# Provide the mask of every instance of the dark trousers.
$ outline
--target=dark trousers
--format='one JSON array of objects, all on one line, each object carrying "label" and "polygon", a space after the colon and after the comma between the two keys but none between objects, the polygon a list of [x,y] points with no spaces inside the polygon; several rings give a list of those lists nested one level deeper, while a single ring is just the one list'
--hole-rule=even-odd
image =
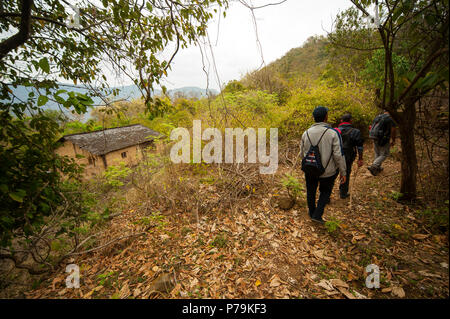
[{"label": "dark trousers", "polygon": [[354,160],[350,160],[352,161],[346,161],[346,181],[344,184],[340,184],[339,189],[341,198],[346,196],[348,194],[350,178],[352,165]]},{"label": "dark trousers", "polygon": [[[309,212],[310,217],[321,220],[326,205],[329,201],[336,178],[338,175],[337,171],[336,174],[332,176],[324,178],[319,178],[310,176],[306,174],[305,176],[307,192],[307,200]],[[316,206],[316,193],[319,186],[319,198]]]}]

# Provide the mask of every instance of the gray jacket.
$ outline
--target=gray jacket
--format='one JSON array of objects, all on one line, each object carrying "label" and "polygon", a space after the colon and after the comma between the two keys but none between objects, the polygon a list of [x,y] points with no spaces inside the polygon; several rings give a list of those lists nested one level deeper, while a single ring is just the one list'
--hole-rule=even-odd
[{"label": "gray jacket", "polygon": [[[312,143],[316,145],[324,131],[329,128],[320,142],[319,147],[322,163],[322,165],[327,168],[324,173],[319,177],[322,178],[329,177],[335,174],[338,169],[342,177],[346,175],[346,164],[342,149],[342,142],[339,133],[328,124],[324,122],[320,122],[312,125],[308,130],[303,133],[300,146],[300,155],[302,159],[306,156],[311,144],[307,136],[307,131]],[[328,162],[328,166],[326,166]]]}]

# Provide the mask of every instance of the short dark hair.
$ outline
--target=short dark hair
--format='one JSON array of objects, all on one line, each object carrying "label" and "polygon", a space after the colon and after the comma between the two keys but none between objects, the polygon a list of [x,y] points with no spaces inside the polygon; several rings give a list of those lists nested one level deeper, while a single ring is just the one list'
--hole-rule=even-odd
[{"label": "short dark hair", "polygon": [[313,115],[315,122],[321,122],[325,121],[325,119],[327,115],[329,109],[323,106],[319,106],[315,108],[312,114],[314,114]]},{"label": "short dark hair", "polygon": [[349,113],[344,114],[341,118],[341,121],[344,122],[350,122],[352,119],[352,115]]},{"label": "short dark hair", "polygon": [[318,116],[314,117],[314,119],[316,123],[323,122],[324,122],[327,115],[326,113],[324,116]]}]

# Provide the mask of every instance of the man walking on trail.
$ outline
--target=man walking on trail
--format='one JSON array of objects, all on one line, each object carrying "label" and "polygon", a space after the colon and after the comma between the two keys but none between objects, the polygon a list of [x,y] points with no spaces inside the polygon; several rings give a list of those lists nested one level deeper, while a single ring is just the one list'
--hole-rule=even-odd
[{"label": "man walking on trail", "polygon": [[349,188],[349,184],[352,166],[358,152],[358,167],[361,167],[363,164],[363,145],[364,141],[361,135],[360,130],[353,127],[352,124],[352,117],[350,113],[345,113],[341,118],[341,122],[336,129],[341,135],[344,155],[346,164],[346,181],[339,186],[341,200],[350,196],[348,192]]},{"label": "man walking on trail", "polygon": [[[395,123],[387,111],[383,111],[385,112],[375,117],[375,118],[370,128],[369,136],[374,142],[374,146],[375,158],[372,164],[366,168],[375,176],[379,174],[383,169],[381,165],[384,161],[390,154],[390,147],[395,145],[396,134]],[[388,143],[391,138],[391,144]]]},{"label": "man walking on trail", "polygon": [[[328,118],[328,108],[321,106],[314,108],[313,115],[315,123],[307,130],[303,133],[300,148],[300,153],[302,160],[302,169],[305,173],[306,186],[307,190],[307,200],[310,218],[315,222],[324,223],[322,216],[326,205],[329,201],[331,195],[335,180],[340,172],[340,176],[341,183],[345,183],[346,179],[346,169],[341,140],[339,133],[328,124],[326,122]],[[316,193],[319,186],[319,198],[316,205]]]}]

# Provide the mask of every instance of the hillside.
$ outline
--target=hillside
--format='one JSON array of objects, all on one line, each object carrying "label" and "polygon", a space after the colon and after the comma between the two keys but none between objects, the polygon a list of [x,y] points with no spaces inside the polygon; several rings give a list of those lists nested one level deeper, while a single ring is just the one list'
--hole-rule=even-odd
[{"label": "hillside", "polygon": [[274,71],[279,74],[286,80],[298,78],[298,77],[308,75],[309,77],[316,78],[324,71],[326,66],[329,61],[329,56],[327,50],[327,39],[323,37],[309,37],[301,47],[291,49],[284,56],[268,65],[267,68]]}]

